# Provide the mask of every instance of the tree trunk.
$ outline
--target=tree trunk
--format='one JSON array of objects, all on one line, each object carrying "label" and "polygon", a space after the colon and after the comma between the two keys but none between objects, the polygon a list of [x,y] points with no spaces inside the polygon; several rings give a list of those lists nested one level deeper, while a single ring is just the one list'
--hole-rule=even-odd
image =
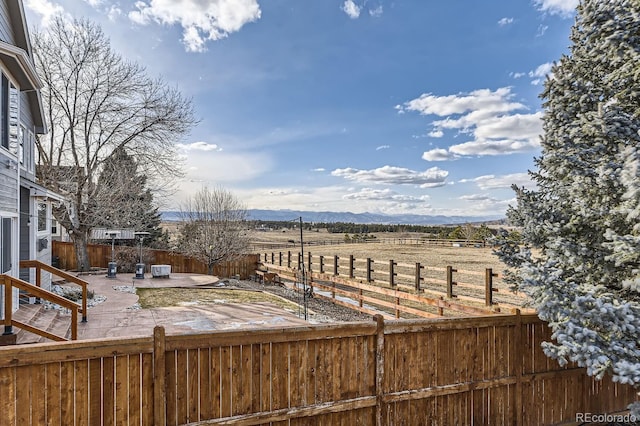
[{"label": "tree trunk", "polygon": [[215,263],[209,263],[208,266],[208,275],[214,275],[214,269]]},{"label": "tree trunk", "polygon": [[74,230],[70,235],[74,245],[76,257],[78,271],[90,271],[90,265],[87,247],[89,235],[89,232],[87,231]]}]

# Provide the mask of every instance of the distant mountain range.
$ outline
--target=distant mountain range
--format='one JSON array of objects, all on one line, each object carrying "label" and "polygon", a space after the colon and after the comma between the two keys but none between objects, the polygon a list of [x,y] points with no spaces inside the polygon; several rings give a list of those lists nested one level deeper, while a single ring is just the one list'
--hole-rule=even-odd
[{"label": "distant mountain range", "polygon": [[[448,225],[499,221],[505,217],[501,216],[467,216],[421,215],[409,214],[391,215],[368,213],[299,211],[293,210],[271,210],[249,209],[247,213],[250,220],[273,221],[285,222],[298,220],[302,217],[303,222],[324,223],[333,223],[338,222],[360,224],[391,224],[414,225]],[[180,212],[171,211],[161,212],[163,221],[180,221]]]}]

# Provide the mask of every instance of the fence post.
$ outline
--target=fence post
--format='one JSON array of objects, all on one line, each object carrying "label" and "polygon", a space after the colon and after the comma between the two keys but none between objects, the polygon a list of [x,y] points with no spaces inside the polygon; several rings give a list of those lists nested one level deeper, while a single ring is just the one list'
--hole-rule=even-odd
[{"label": "fence post", "polygon": [[4,291],[4,328],[3,335],[13,335],[12,324],[12,318],[13,286],[11,281],[11,277],[5,275],[3,279]]},{"label": "fence post", "polygon": [[275,259],[274,255],[275,256],[274,252],[271,252],[271,264],[275,264]]},{"label": "fence post", "polygon": [[312,256],[311,252],[308,252],[307,269],[308,273],[311,273],[312,269]]},{"label": "fence post", "polygon": [[338,268],[339,270],[339,262],[338,264],[339,257],[336,255],[334,255],[334,275],[339,275]]},{"label": "fence post", "polygon": [[523,363],[522,338],[523,333],[521,311],[517,309],[515,310],[516,320],[515,332],[516,334],[514,339],[515,345],[515,374],[516,378],[515,401],[515,406],[517,410],[516,415],[515,424],[519,426],[523,424],[523,418],[522,395],[523,391],[522,382],[522,377],[524,362]]},{"label": "fence post", "polygon": [[447,280],[447,297],[450,298],[454,298],[455,296],[453,293],[453,287],[456,283],[453,280],[453,273],[458,271],[451,266],[447,266],[446,268]]},{"label": "fence post", "polygon": [[320,255],[322,256],[319,256],[319,271],[321,274],[324,273],[324,256]]},{"label": "fence post", "polygon": [[349,278],[354,278],[354,257],[355,256],[351,255],[349,257]]},{"label": "fence post", "polygon": [[279,252],[279,266],[282,266],[283,258],[282,252]]},{"label": "fence post", "polygon": [[297,257],[297,269],[299,270],[303,269],[304,263],[303,256],[301,252],[298,252]]},{"label": "fence post", "polygon": [[392,260],[390,260],[389,263],[389,282],[391,287],[395,287],[396,286],[395,281],[395,276],[397,275],[395,272],[394,267],[398,264]]},{"label": "fence post", "polygon": [[493,279],[494,275],[491,268],[485,268],[485,305],[490,307],[493,303]]},{"label": "fence post", "polygon": [[367,258],[367,271],[366,275],[367,279],[367,282],[372,282],[373,280],[372,276],[372,272],[374,272],[373,267],[373,261],[371,258]]},{"label": "fence post", "polygon": [[154,425],[166,425],[166,382],[165,369],[166,365],[165,356],[166,345],[165,336],[165,329],[159,325],[154,328],[154,341],[153,356],[154,360],[153,367],[153,391],[154,395],[153,404]]},{"label": "fence post", "polygon": [[385,362],[384,357],[385,340],[384,335],[384,320],[383,316],[378,314],[373,317],[376,322],[376,339],[375,352],[376,366],[375,383],[376,405],[376,426],[382,426],[383,424],[382,408],[384,391],[383,387],[384,383],[384,366]]},{"label": "fence post", "polygon": [[291,251],[288,251],[287,254],[287,267],[290,268],[291,268]]},{"label": "fence post", "polygon": [[420,291],[421,289],[421,283],[423,279],[423,277],[421,277],[421,270],[425,267],[418,262],[414,265],[416,265],[415,274],[415,287],[416,291]]}]

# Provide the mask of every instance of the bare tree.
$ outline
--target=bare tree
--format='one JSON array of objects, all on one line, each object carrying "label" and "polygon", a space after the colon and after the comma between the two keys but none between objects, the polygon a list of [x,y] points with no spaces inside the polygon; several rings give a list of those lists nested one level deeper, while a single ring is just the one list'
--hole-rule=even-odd
[{"label": "bare tree", "polygon": [[203,262],[208,266],[209,274],[213,274],[213,269],[216,263],[229,260],[247,252],[248,246],[248,239],[245,232],[247,215],[244,205],[230,192],[218,187],[211,189],[204,187],[193,196],[189,198],[181,209],[182,221],[179,238],[179,248],[182,252]]},{"label": "bare tree", "polygon": [[36,66],[45,86],[42,92],[50,132],[36,141],[39,157],[39,179],[49,188],[66,196],[67,202],[54,211],[55,218],[68,230],[75,247],[79,270],[89,269],[86,246],[92,228],[98,223],[108,223],[113,210],[119,215],[136,214],[125,207],[115,208],[121,199],[117,195],[128,188],[114,188],[100,183],[98,177],[106,160],[119,148],[136,159],[140,172],[151,180],[174,177],[180,173],[180,163],[176,161],[175,142],[184,137],[195,123],[191,101],[183,97],[177,89],[170,87],[161,80],[149,77],[142,66],[127,61],[112,50],[108,39],[98,25],[82,20],[67,22],[59,16],[46,31],[35,33],[33,42]]}]

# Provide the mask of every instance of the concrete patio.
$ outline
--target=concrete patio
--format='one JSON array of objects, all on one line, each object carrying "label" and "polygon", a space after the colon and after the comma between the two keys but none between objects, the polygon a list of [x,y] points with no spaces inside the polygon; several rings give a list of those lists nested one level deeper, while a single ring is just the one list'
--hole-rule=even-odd
[{"label": "concrete patio", "polygon": [[89,289],[106,298],[104,302],[88,308],[88,322],[78,324],[78,339],[90,339],[110,337],[143,336],[152,335],[154,326],[163,326],[168,334],[179,334],[267,326],[271,327],[305,325],[309,324],[295,315],[269,303],[255,303],[239,304],[235,303],[207,304],[163,308],[139,309],[135,307],[139,296],[127,290],[133,287],[138,288],[183,288],[188,289],[217,288],[218,277],[192,274],[171,274],[169,278],[152,278],[146,273],[144,279],[135,279],[134,274],[118,273],[115,278],[108,278],[104,275],[84,275],[80,277],[89,282]]}]

